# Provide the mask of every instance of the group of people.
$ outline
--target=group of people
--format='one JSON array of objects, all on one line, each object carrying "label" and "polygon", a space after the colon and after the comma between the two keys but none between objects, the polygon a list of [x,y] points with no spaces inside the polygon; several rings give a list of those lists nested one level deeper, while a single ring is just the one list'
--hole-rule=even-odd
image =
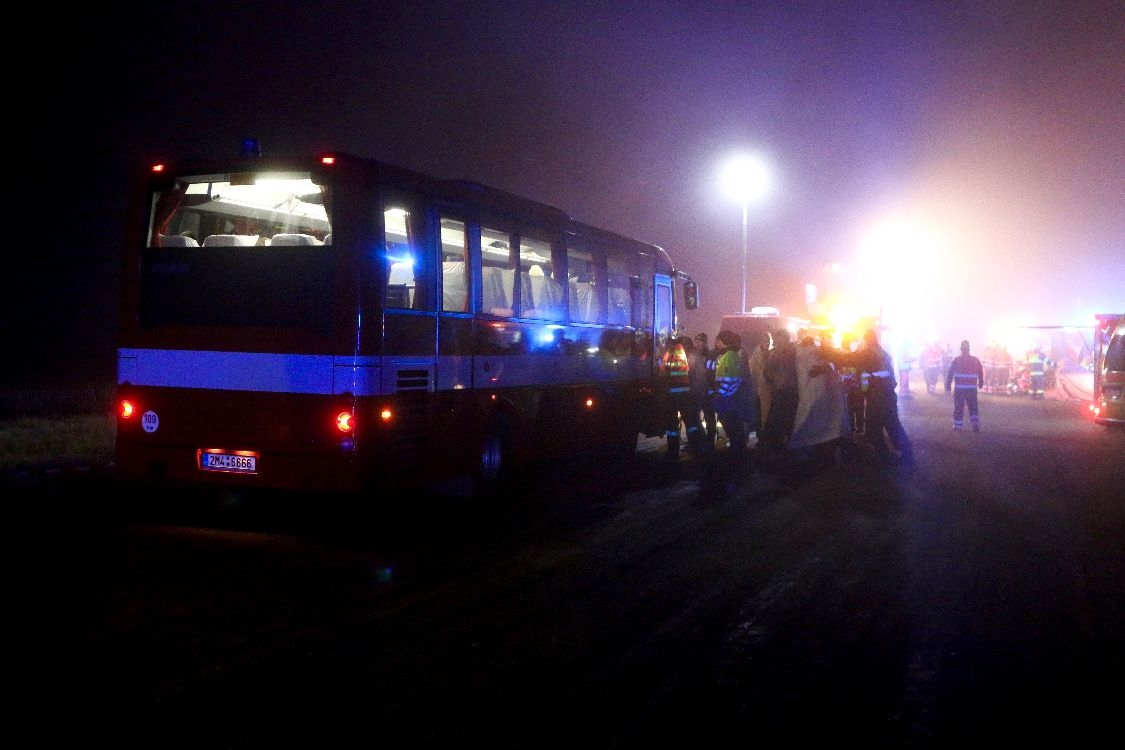
[{"label": "group of people", "polygon": [[891,356],[880,345],[875,330],[865,332],[861,345],[854,350],[834,349],[802,331],[794,339],[786,328],[775,330],[747,352],[737,332],[720,330],[713,349],[708,346],[707,334],[671,339],[661,358],[660,371],[665,377],[667,397],[667,451],[670,459],[680,456],[681,424],[691,451],[699,453],[715,450],[719,424],[727,437],[727,450],[735,454],[749,451],[751,438],[756,437],[756,450],[767,459],[788,455],[839,461],[844,448],[860,435],[885,462],[913,464],[913,447],[898,416],[895,374]]}]

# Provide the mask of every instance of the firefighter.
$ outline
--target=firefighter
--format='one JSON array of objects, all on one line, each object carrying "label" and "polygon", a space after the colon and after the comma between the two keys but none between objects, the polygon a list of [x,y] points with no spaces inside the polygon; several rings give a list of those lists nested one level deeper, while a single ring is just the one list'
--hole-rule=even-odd
[{"label": "firefighter", "polygon": [[953,429],[957,431],[962,430],[964,412],[967,406],[973,431],[980,432],[978,390],[984,385],[985,377],[981,360],[970,353],[970,344],[968,340],[963,340],[960,345],[961,354],[951,362],[945,381],[945,392],[949,394],[952,386],[954,398]]},{"label": "firefighter", "polygon": [[1032,398],[1043,398],[1045,393],[1046,383],[1046,357],[1038,345],[1027,354],[1026,363],[1029,376],[1029,388]]},{"label": "firefighter", "polygon": [[679,459],[681,444],[681,420],[686,432],[689,446],[698,453],[702,450],[703,437],[699,409],[693,402],[691,391],[689,361],[683,339],[674,337],[669,339],[658,365],[658,370],[664,395],[664,421],[666,429],[666,455],[669,460]]}]

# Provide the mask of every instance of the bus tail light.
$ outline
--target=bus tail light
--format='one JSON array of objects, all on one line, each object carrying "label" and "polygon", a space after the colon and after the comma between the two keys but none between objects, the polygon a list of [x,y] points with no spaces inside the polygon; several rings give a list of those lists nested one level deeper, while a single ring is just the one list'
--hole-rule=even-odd
[{"label": "bus tail light", "polygon": [[354,429],[354,416],[351,411],[339,411],[335,417],[335,425],[337,430],[342,433],[351,433]]},{"label": "bus tail light", "polygon": [[117,413],[119,418],[123,420],[128,420],[132,418],[136,412],[136,407],[132,400],[128,399],[122,399],[118,402]]}]

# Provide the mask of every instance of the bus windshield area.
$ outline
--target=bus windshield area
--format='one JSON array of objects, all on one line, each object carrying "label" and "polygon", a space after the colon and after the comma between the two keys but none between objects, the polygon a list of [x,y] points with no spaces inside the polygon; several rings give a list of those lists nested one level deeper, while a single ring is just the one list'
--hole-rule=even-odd
[{"label": "bus windshield area", "polygon": [[171,189],[154,191],[148,247],[282,246],[331,244],[331,229],[326,208],[327,201],[326,188],[314,183],[308,173],[274,173],[263,172],[180,177]]}]

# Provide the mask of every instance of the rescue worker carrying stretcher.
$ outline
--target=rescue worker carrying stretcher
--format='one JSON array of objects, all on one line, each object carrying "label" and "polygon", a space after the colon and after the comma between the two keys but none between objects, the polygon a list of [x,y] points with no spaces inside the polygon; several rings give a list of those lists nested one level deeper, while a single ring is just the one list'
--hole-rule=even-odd
[{"label": "rescue worker carrying stretcher", "polygon": [[952,384],[954,397],[953,430],[962,431],[964,412],[967,406],[973,431],[980,432],[978,391],[985,383],[984,369],[980,359],[970,354],[970,344],[968,340],[963,340],[960,345],[961,354],[952,361],[945,379],[945,393],[950,393]]}]

